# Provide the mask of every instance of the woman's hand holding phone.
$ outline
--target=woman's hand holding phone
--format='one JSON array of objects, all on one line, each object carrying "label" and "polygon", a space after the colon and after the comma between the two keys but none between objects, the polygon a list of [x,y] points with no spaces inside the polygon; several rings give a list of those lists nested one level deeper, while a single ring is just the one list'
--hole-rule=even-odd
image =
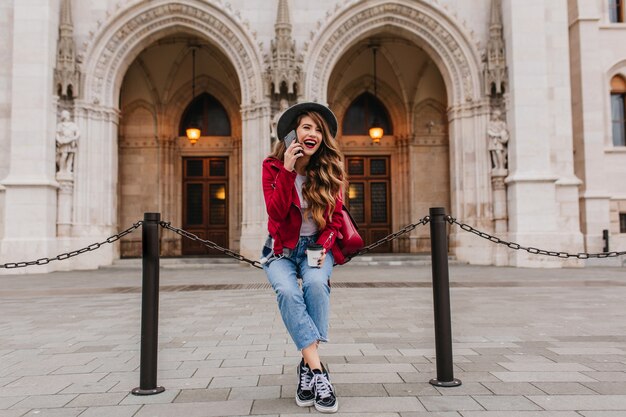
[{"label": "woman's hand holding phone", "polygon": [[286,150],[284,156],[284,166],[286,170],[290,171],[294,170],[296,160],[303,155],[302,151],[303,149],[302,145],[298,142],[294,131],[291,131],[285,139]]}]

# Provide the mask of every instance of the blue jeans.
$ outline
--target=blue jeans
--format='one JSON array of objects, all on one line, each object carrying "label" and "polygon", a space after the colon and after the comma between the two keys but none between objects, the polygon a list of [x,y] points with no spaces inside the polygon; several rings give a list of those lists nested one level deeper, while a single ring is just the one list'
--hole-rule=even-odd
[{"label": "blue jeans", "polygon": [[[301,236],[295,249],[287,255],[272,257],[263,266],[269,281],[277,295],[278,306],[284,323],[299,351],[318,341],[327,342],[329,310],[330,304],[330,287],[329,282],[333,267],[333,260],[332,253],[328,251],[323,265],[319,268],[308,266],[306,251],[308,244],[315,242],[317,236]],[[297,277],[302,277],[302,289],[298,284]]]}]

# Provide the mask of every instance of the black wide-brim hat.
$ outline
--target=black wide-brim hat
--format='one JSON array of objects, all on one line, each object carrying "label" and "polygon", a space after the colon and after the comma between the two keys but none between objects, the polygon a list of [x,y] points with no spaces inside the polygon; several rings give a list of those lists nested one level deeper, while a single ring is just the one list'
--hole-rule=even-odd
[{"label": "black wide-brim hat", "polygon": [[301,102],[290,107],[283,112],[277,123],[277,129],[278,139],[283,140],[289,132],[295,128],[294,124],[299,116],[304,113],[311,111],[318,113],[326,122],[328,124],[331,135],[335,138],[338,127],[338,123],[335,115],[329,108],[321,104],[313,102]]}]

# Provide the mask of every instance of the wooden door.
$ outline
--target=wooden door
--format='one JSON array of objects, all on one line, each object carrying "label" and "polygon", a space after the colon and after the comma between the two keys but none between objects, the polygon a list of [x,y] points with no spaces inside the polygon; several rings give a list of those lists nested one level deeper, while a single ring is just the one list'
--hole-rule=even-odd
[{"label": "wooden door", "polygon": [[[391,222],[390,169],[388,156],[346,156],[348,176],[350,184],[348,192],[347,205],[351,213],[359,227],[359,231],[364,240],[366,245],[370,244],[386,236],[391,233]],[[393,249],[389,242],[376,248],[373,252],[389,252]]]},{"label": "wooden door", "polygon": [[[183,228],[188,231],[204,239],[210,240],[227,249],[229,244],[228,233],[229,220],[228,211],[228,159],[221,157],[195,157],[183,159]],[[209,250],[206,246],[188,239],[184,238],[182,242],[182,255],[221,255],[221,251]]]}]

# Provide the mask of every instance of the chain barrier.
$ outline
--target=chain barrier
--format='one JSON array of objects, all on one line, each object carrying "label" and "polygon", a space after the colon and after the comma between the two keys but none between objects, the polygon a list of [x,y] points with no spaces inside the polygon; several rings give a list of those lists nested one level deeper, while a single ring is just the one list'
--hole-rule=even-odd
[{"label": "chain barrier", "polygon": [[355,257],[363,255],[369,252],[375,248],[393,240],[404,234],[405,234],[413,230],[418,226],[422,225],[426,225],[430,220],[430,216],[425,216],[416,223],[407,225],[398,231],[387,236],[363,248],[354,254],[348,256],[345,260],[344,264],[349,262]]},{"label": "chain barrier", "polygon": [[103,241],[94,243],[81,249],[61,254],[51,258],[42,258],[32,261],[10,263],[0,264],[0,269],[10,269],[19,268],[36,265],[45,265],[56,260],[65,260],[81,254],[99,249],[103,245],[112,243],[118,240],[124,236],[133,232],[142,225],[143,221],[139,221],[127,229],[119,233],[109,237]]},{"label": "chain barrier", "polygon": [[446,219],[449,223],[459,226],[462,230],[473,233],[473,234],[497,244],[501,244],[515,250],[524,250],[531,254],[536,254],[564,258],[590,259],[591,258],[604,258],[617,257],[622,255],[626,255],[626,251],[616,252],[617,251],[597,253],[581,253],[573,254],[566,252],[549,251],[533,247],[526,247],[514,242],[510,242],[505,240],[481,231],[465,223],[460,222],[448,215]]},{"label": "chain barrier", "polygon": [[254,267],[262,269],[262,264],[258,261],[249,259],[240,254],[233,251],[229,249],[222,247],[214,242],[207,240],[201,238],[194,234],[189,232],[182,229],[177,228],[171,225],[171,223],[163,221],[160,221],[159,224],[164,228],[172,231],[177,234],[181,236],[200,243],[211,249],[221,252],[226,255],[234,258],[240,261],[248,263]]},{"label": "chain barrier", "polygon": [[[200,243],[211,249],[219,251],[226,255],[234,258],[240,261],[248,263],[254,267],[262,269],[262,265],[259,261],[249,259],[240,254],[225,248],[224,248],[212,241],[203,239],[194,234],[179,228],[174,227],[168,222],[161,221],[159,224],[164,228],[172,231],[181,236]],[[416,223],[408,225],[398,231],[387,236],[365,247],[354,254],[346,257],[344,264],[348,262],[355,257],[360,256],[371,251],[375,248],[413,230],[418,226],[427,224],[430,219],[428,215]]]}]

